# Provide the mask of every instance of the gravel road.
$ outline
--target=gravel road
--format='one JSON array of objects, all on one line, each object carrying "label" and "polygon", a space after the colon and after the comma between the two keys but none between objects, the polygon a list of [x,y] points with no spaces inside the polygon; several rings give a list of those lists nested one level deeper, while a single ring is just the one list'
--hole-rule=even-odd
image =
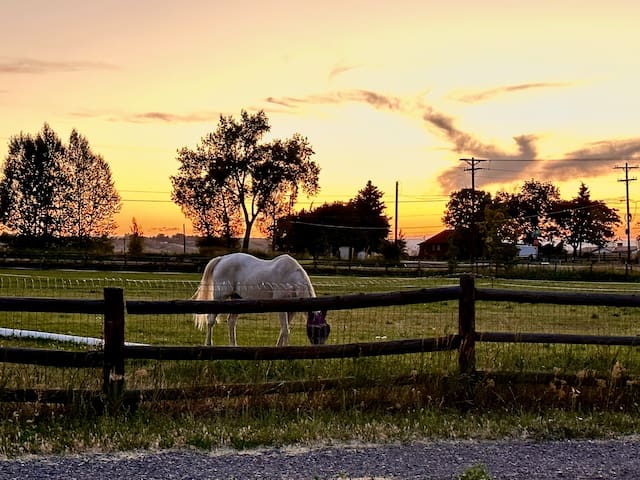
[{"label": "gravel road", "polygon": [[640,437],[629,437],[614,440],[533,442],[529,441],[444,441],[375,445],[356,444],[308,448],[303,447],[241,451],[229,450],[210,452],[191,450],[179,450],[62,456],[29,457],[0,461],[0,479],[111,479],[163,479],[297,479],[455,479],[468,468],[482,463],[494,479],[640,479]]}]

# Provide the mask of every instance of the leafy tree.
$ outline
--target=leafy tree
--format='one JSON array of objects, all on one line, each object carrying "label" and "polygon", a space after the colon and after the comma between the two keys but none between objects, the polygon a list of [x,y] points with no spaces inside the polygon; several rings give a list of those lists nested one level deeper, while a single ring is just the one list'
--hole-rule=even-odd
[{"label": "leafy tree", "polygon": [[335,254],[341,246],[349,246],[358,251],[362,250],[380,252],[389,233],[389,220],[384,214],[385,205],[382,201],[383,193],[369,181],[365,187],[352,199],[347,202],[326,203],[313,210],[307,211],[303,210],[297,214],[283,218],[278,224],[277,231],[278,238],[276,243],[280,249],[297,252],[307,251],[315,257],[325,254]]},{"label": "leafy tree", "polygon": [[[230,116],[221,116],[216,131],[204,137],[195,151],[185,148],[179,151],[178,160],[181,164],[178,175],[171,178],[173,185],[172,199],[180,206],[187,217],[193,219],[196,230],[207,235],[216,232],[216,226],[224,225],[230,233],[239,218],[244,225],[243,251],[248,249],[252,228],[257,219],[265,215],[273,214],[273,204],[286,202],[295,203],[300,189],[310,195],[315,195],[319,189],[318,182],[319,166],[310,159],[314,152],[306,139],[297,133],[285,140],[274,140],[270,143],[260,143],[263,137],[271,129],[264,110],[253,115],[242,110],[240,122]],[[223,209],[216,211],[206,210],[212,208]]]},{"label": "leafy tree", "polygon": [[478,258],[482,254],[484,246],[484,234],[480,231],[479,226],[485,220],[484,216],[486,207],[491,206],[492,199],[489,193],[481,190],[461,189],[450,194],[443,219],[443,223],[454,230],[452,236],[453,250],[461,258]]},{"label": "leafy tree", "polygon": [[484,244],[484,256],[495,264],[496,271],[500,265],[508,267],[515,263],[518,251],[516,245],[518,238],[520,229],[517,221],[511,217],[508,211],[507,205],[498,201],[494,200],[491,205],[485,206],[484,216],[484,220],[479,226],[479,230],[483,238]]},{"label": "leafy tree", "polygon": [[383,256],[386,261],[397,262],[407,255],[407,243],[401,231],[399,238],[395,241],[383,240],[381,248],[381,252]]},{"label": "leafy tree", "polygon": [[540,182],[532,179],[524,182],[519,193],[513,195],[503,191],[497,193],[495,199],[506,206],[509,214],[512,218],[517,219],[520,230],[518,239],[527,244],[533,244],[538,237],[549,237],[556,230],[549,214],[560,199],[559,188],[548,182]]},{"label": "leafy tree", "polygon": [[301,253],[306,251],[316,259],[320,256],[330,254],[335,254],[340,246],[350,245],[352,229],[354,222],[353,210],[348,203],[339,202],[326,203],[313,210],[302,210],[295,215],[288,216],[279,220],[276,244],[279,250]]},{"label": "leafy tree", "polygon": [[133,216],[130,228],[131,233],[129,237],[128,250],[129,255],[134,256],[138,256],[142,254],[144,250],[144,241],[143,232],[140,225],[139,225],[136,220]]},{"label": "leafy tree", "polygon": [[212,155],[204,145],[199,145],[195,152],[185,148],[179,150],[178,159],[181,163],[178,175],[170,177],[173,185],[172,200],[179,205],[186,217],[191,219],[194,229],[206,238],[202,241],[206,244],[212,243],[215,238],[223,238],[229,247],[234,237],[241,231],[241,219],[238,205],[234,203],[230,194],[225,190],[223,182],[207,169],[206,158]]},{"label": "leafy tree", "polygon": [[110,167],[101,156],[92,152],[88,140],[74,129],[71,133],[65,157],[64,168],[69,180],[68,189],[65,200],[65,234],[82,239],[105,236],[112,233],[117,228],[113,216],[121,209],[120,196],[115,187],[112,179]]},{"label": "leafy tree", "polygon": [[22,133],[9,140],[9,151],[3,169],[3,177],[0,183],[0,215],[5,226],[20,237],[29,237],[39,242],[68,237],[74,237],[85,241],[92,237],[103,237],[113,232],[116,226],[112,216],[120,210],[120,197],[114,186],[109,166],[102,157],[92,152],[87,140],[74,129],[70,135],[69,145],[65,146],[49,125],[45,123],[41,131],[34,136]]},{"label": "leafy tree", "polygon": [[617,211],[606,206],[605,202],[592,200],[587,185],[581,183],[577,196],[570,200],[562,200],[555,203],[554,211],[551,215],[558,227],[558,233],[566,243],[572,246],[574,258],[581,251],[583,243],[591,243],[598,246],[602,246],[615,237],[615,227],[619,226],[621,221]]},{"label": "leafy tree", "polygon": [[20,236],[50,238],[61,233],[62,227],[63,194],[68,189],[68,179],[64,174],[63,165],[65,149],[60,139],[46,122],[40,132],[34,136],[22,133],[9,139],[8,152],[3,169],[3,177],[0,183],[0,213],[3,224]]},{"label": "leafy tree", "polygon": [[277,249],[278,221],[283,218],[289,216],[292,208],[291,199],[285,197],[287,196],[282,192],[274,193],[274,201],[266,204],[264,213],[258,220],[258,226],[261,232],[265,234],[269,240],[270,239],[273,251]]}]

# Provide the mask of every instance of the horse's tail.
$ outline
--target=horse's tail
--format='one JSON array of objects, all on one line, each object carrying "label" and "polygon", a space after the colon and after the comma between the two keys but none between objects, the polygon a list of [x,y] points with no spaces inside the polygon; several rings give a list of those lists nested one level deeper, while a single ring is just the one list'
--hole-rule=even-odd
[{"label": "horse's tail", "polygon": [[[193,300],[214,300],[214,284],[213,280],[214,269],[221,257],[216,257],[207,264],[204,270],[199,286],[195,293],[191,298]],[[195,324],[199,329],[203,329],[207,321],[208,314],[195,314],[194,317]]]}]

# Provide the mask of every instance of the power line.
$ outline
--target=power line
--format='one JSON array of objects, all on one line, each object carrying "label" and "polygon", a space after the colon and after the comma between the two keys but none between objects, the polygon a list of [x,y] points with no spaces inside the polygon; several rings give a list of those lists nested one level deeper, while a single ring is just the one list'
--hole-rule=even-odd
[{"label": "power line", "polygon": [[633,167],[629,167],[628,163],[625,163],[624,167],[618,166],[614,167],[614,169],[624,169],[625,173],[625,178],[617,180],[620,181],[625,182],[626,192],[626,214],[627,226],[626,230],[627,238],[627,262],[625,266],[625,272],[628,269],[631,261],[631,250],[630,239],[631,221],[629,203],[629,182],[636,180],[636,178],[629,178],[629,170],[638,168],[637,166]]},{"label": "power line", "polygon": [[517,158],[499,157],[497,158],[491,158],[475,159],[476,161],[503,162],[567,162],[572,161],[589,162],[593,161],[598,162],[628,161],[636,161],[639,159],[635,157],[577,157],[555,158]]},{"label": "power line", "polygon": [[348,230],[362,230],[366,231],[375,230],[383,230],[387,231],[390,229],[386,227],[365,227],[349,226],[330,224],[315,223],[298,221],[294,221],[291,223],[301,225],[318,227],[335,229]]}]

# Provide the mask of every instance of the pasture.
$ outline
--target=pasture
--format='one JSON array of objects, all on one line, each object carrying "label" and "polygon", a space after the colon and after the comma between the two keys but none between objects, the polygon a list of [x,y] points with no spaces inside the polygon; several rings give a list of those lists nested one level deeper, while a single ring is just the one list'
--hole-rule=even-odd
[{"label": "pasture", "polygon": [[[609,404],[594,409],[581,403],[582,390],[557,382],[544,388],[545,392],[525,390],[519,394],[514,385],[492,395],[493,402],[459,410],[439,395],[448,386],[442,380],[457,369],[457,356],[453,351],[352,359],[276,361],[171,361],[127,360],[126,381],[129,388],[155,388],[234,384],[242,386],[314,378],[359,378],[366,387],[303,392],[292,395],[242,395],[242,390],[228,390],[229,395],[197,401],[141,404],[139,410],[120,416],[98,416],[81,405],[64,408],[36,403],[32,405],[0,404],[4,419],[0,421],[0,455],[117,450],[190,446],[209,449],[221,446],[243,447],[326,441],[410,441],[421,438],[551,438],[600,437],[637,432],[640,425],[637,403],[619,404],[612,389]],[[187,299],[194,293],[200,275],[6,270],[0,274],[0,296],[102,299],[104,287],[123,288],[126,299],[156,300]],[[639,375],[637,348],[546,344],[499,344],[479,342],[476,346],[476,368],[486,371],[535,372],[610,377],[616,373]],[[638,310],[628,308],[539,305],[496,302],[476,302],[477,331],[599,333],[615,335],[638,335]],[[457,331],[457,301],[428,304],[328,312],[332,330],[329,343],[371,341],[441,335]],[[100,370],[70,369],[1,363],[0,384],[1,388],[100,388]],[[126,316],[126,341],[163,345],[202,345],[205,333],[194,328],[192,315],[173,315]],[[458,278],[398,278],[338,276],[311,276],[318,296],[407,290],[458,285]],[[102,336],[102,317],[89,315],[0,312],[0,326],[96,337]],[[475,286],[513,289],[638,294],[640,286],[633,283],[599,284],[486,279],[478,278]],[[279,327],[276,314],[239,316],[238,339],[240,345],[275,345]],[[0,345],[32,346],[70,350],[90,350],[96,347],[43,340],[1,338]],[[307,344],[300,317],[291,327],[291,345]],[[214,328],[214,345],[228,344],[225,321]],[[398,384],[399,377],[414,381]]]},{"label": "pasture", "polygon": [[[172,361],[128,360],[126,384],[131,389],[187,388],[233,384],[249,385],[270,382],[340,378],[357,378],[375,385],[386,385],[399,379],[433,375],[442,377],[456,373],[458,357],[453,351],[352,359],[245,361]],[[68,271],[4,271],[0,276],[0,296],[71,298],[101,298],[105,287],[123,288],[126,300],[185,300],[196,291],[200,276],[195,274],[115,273]],[[476,346],[476,368],[482,372],[544,373],[606,377],[623,372],[633,375],[640,375],[640,358],[636,347],[613,346],[479,342]],[[634,336],[640,334],[640,309],[596,306],[529,304],[502,302],[478,302],[476,306],[476,330],[515,333],[535,332]],[[457,333],[458,307],[456,300],[433,303],[334,311],[327,315],[332,328],[328,344],[341,344],[436,337]],[[196,329],[191,314],[127,315],[124,341],[153,345],[202,345],[205,333]],[[397,291],[457,285],[458,278],[436,277],[397,277],[311,276],[318,296]],[[100,378],[91,370],[65,370],[49,367],[13,365],[1,364],[1,386],[5,388],[99,388]],[[103,325],[101,316],[89,315],[0,312],[0,327],[101,338]],[[636,294],[640,286],[633,283],[592,284],[581,282],[552,282],[477,278],[476,287]],[[238,343],[243,346],[273,346],[280,330],[276,313],[240,315],[237,331]],[[43,339],[0,338],[0,344],[7,346],[44,346],[68,350],[96,349],[94,347]],[[291,345],[307,345],[303,315],[298,315],[291,326]],[[221,314],[221,323],[213,328],[213,345],[229,345],[226,321]]]}]

